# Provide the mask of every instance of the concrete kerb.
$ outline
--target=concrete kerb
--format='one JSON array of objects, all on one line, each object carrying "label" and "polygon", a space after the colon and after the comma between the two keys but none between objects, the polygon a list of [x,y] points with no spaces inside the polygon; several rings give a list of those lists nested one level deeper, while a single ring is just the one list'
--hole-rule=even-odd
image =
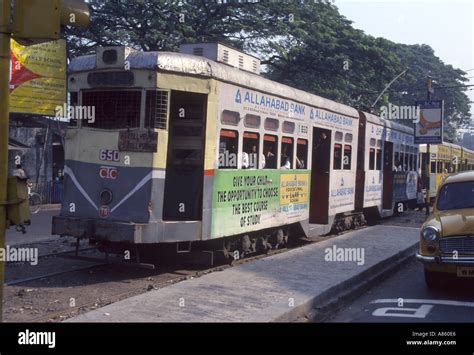
[{"label": "concrete kerb", "polygon": [[379,262],[368,269],[349,279],[344,281],[339,284],[328,289],[303,304],[292,309],[284,314],[273,320],[273,322],[304,322],[309,321],[322,322],[327,319],[330,312],[335,312],[352,299],[356,297],[372,286],[403,265],[408,260],[413,257],[418,247],[418,241],[405,249]]}]

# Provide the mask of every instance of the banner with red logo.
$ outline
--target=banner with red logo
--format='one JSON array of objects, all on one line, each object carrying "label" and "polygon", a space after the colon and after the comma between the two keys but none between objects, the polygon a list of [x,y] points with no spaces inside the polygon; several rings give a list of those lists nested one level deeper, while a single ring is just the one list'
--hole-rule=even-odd
[{"label": "banner with red logo", "polygon": [[23,46],[11,39],[10,103],[10,112],[37,114],[49,116],[55,116],[57,107],[63,105],[66,101],[67,90],[66,83],[66,67],[67,63],[66,52],[66,42],[63,40],[54,41],[31,46]]}]

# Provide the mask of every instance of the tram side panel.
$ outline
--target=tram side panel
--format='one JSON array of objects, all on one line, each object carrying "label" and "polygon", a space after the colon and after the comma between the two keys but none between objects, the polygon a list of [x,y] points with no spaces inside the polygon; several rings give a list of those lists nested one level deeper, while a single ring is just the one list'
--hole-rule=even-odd
[{"label": "tram side panel", "polygon": [[303,222],[308,219],[310,182],[310,174],[308,167],[310,156],[308,149],[310,144],[308,123],[305,115],[308,109],[305,105],[246,88],[224,83],[219,83],[216,148],[214,152],[215,162],[213,173],[212,210],[210,234],[204,237],[212,239],[241,234]]}]

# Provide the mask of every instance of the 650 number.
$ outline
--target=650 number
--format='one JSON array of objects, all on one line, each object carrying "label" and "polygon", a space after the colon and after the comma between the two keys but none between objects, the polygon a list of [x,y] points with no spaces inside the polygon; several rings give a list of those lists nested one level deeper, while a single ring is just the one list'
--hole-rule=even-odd
[{"label": "650 number", "polygon": [[99,159],[102,161],[110,161],[119,162],[120,160],[120,155],[119,151],[113,150],[101,149],[99,153]]}]

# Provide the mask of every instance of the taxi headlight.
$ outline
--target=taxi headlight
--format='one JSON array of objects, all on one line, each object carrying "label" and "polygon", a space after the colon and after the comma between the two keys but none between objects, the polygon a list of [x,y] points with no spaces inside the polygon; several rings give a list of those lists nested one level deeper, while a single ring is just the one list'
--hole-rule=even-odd
[{"label": "taxi headlight", "polygon": [[434,227],[430,226],[423,228],[422,233],[423,239],[428,242],[433,242],[437,239],[438,239],[440,234],[438,229]]}]

